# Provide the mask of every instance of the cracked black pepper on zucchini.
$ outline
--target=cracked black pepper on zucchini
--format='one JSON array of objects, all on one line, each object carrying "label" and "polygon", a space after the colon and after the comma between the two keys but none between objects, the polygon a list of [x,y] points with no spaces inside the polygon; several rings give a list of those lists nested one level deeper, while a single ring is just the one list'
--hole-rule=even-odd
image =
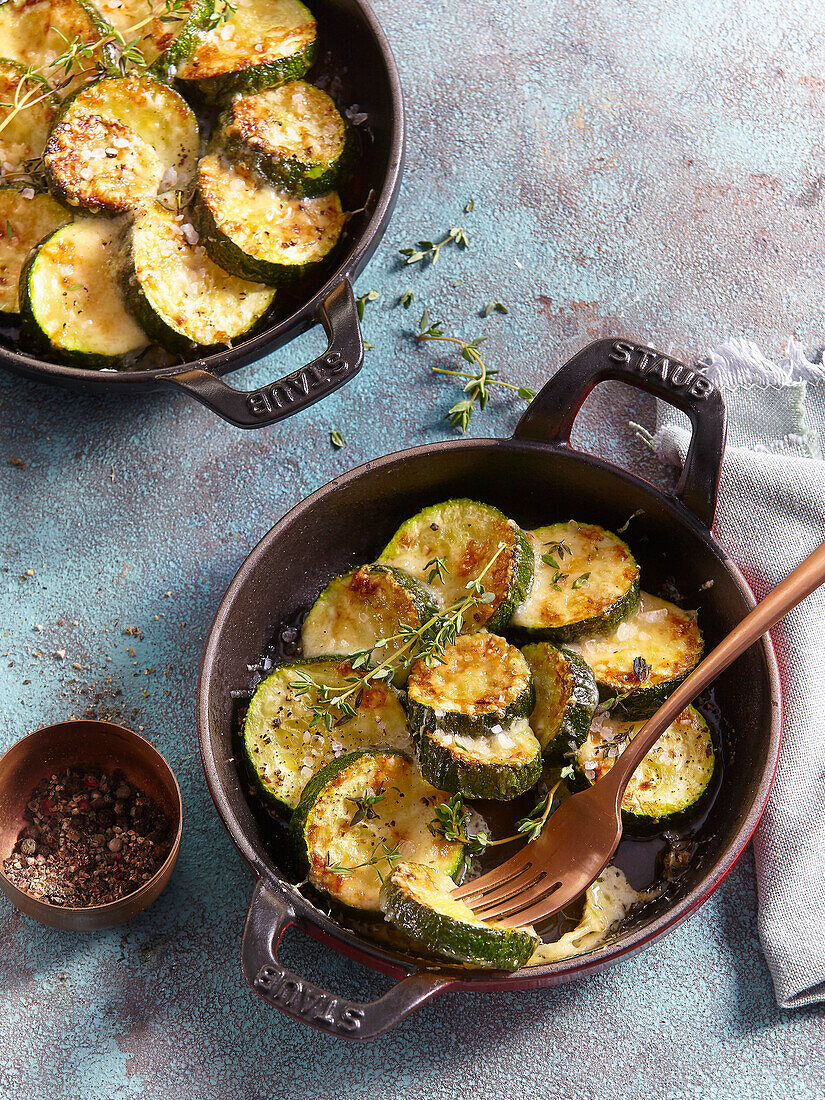
[{"label": "cracked black pepper on zucchini", "polygon": [[[508,969],[570,957],[599,947],[638,897],[618,867],[609,867],[588,891],[582,920],[573,930],[542,945],[532,929],[514,930],[481,921],[450,893],[463,861],[489,857],[495,846],[535,841],[557,805],[575,786],[598,781],[642,725],[626,712],[640,690],[660,691],[698,659],[702,641],[694,615],[644,593],[638,606],[639,567],[626,543],[600,526],[569,521],[523,533],[512,519],[482,501],[455,499],[429,505],[401,525],[377,561],[332,578],[303,620],[304,659],[285,663],[257,688],[244,725],[244,752],[269,807],[294,808],[290,829],[297,856],[311,883],[345,909],[384,917],[408,936],[413,949],[470,965]],[[675,721],[638,767],[621,805],[628,832],[643,838],[690,823],[710,802],[718,763],[707,722],[690,706]],[[577,633],[587,625],[588,634],[565,647],[523,637]],[[524,799],[508,818],[491,805],[510,802],[533,791],[527,816]],[[532,588],[531,543],[540,562]],[[599,706],[610,674],[614,695]]]}]

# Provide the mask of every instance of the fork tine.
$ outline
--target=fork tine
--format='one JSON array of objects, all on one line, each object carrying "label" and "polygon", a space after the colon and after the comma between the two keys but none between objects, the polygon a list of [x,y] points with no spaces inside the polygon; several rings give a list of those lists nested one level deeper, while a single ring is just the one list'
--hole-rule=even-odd
[{"label": "fork tine", "polygon": [[[537,924],[566,906],[582,895],[585,888],[582,883],[598,876],[610,860],[611,852],[595,872],[587,871],[583,877],[580,867],[560,880],[557,889],[540,897],[536,893],[532,897],[526,893],[518,898],[519,906],[512,905],[506,914],[502,914],[501,923],[509,927],[520,927]],[[484,914],[484,919],[491,919],[490,915]]]},{"label": "fork tine", "polygon": [[527,866],[531,866],[534,861],[530,860],[526,851],[523,849],[508,860],[485,874],[452,891],[452,897],[462,900],[472,908],[474,903],[470,900],[475,895],[513,881]]},{"label": "fork tine", "polygon": [[543,871],[530,886],[516,894],[511,894],[509,898],[503,898],[499,901],[493,901],[487,904],[489,899],[485,896],[481,899],[481,903],[474,911],[475,916],[482,920],[489,921],[497,921],[511,914],[520,914],[526,907],[545,899],[561,886],[560,880],[556,877],[548,876]]},{"label": "fork tine", "polygon": [[465,901],[474,912],[479,913],[483,910],[505,901],[517,895],[521,896],[542,880],[545,876],[544,870],[533,861],[526,861],[518,874],[509,877],[500,886],[477,897]]}]

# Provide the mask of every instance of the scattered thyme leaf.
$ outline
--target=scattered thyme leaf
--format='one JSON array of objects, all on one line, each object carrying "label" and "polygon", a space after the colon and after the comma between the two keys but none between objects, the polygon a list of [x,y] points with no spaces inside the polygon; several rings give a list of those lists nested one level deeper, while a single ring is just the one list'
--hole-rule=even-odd
[{"label": "scattered thyme leaf", "polygon": [[481,315],[485,318],[490,317],[494,311],[502,314],[509,314],[510,311],[508,307],[502,303],[497,301],[489,301],[484,307],[481,312]]},{"label": "scattered thyme leaf", "polygon": [[442,557],[436,557],[426,563],[425,569],[429,571],[427,575],[427,582],[430,584],[438,583],[443,584],[446,576],[450,573],[446,563],[446,558]]},{"label": "scattered thyme leaf", "polygon": [[375,289],[371,289],[356,299],[356,307],[359,320],[363,321],[365,307],[367,303],[377,300],[380,296],[380,292]]},{"label": "scattered thyme leaf", "polygon": [[337,449],[343,448],[345,445],[345,439],[339,430],[335,429],[330,431],[330,442],[333,447]]},{"label": "scattered thyme leaf", "polygon": [[474,198],[470,198],[470,200],[465,204],[464,208],[464,212],[466,213],[473,212],[475,204]]},{"label": "scattered thyme leaf", "polygon": [[355,803],[357,808],[349,824],[351,828],[363,821],[375,819],[379,816],[373,807],[385,799],[385,787],[382,780],[375,792],[365,790],[361,796],[355,797],[349,797],[345,800]]},{"label": "scattered thyme leaf", "polygon": [[401,294],[398,300],[398,304],[402,306],[406,309],[409,309],[413,303],[415,298],[414,294],[410,289]]},{"label": "scattered thyme leaf", "polygon": [[469,240],[464,229],[460,227],[452,227],[444,238],[437,243],[427,240],[417,241],[417,247],[410,247],[399,250],[399,254],[405,257],[404,264],[409,265],[421,262],[429,258],[431,265],[437,263],[442,248],[451,243],[462,249],[469,249]]},{"label": "scattered thyme leaf", "polygon": [[592,573],[588,572],[582,574],[575,579],[570,587],[574,590],[581,588],[589,579]]}]

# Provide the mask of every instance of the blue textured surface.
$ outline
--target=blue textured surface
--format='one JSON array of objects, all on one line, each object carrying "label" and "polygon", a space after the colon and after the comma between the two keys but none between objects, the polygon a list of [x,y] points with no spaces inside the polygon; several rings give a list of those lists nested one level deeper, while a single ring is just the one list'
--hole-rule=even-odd
[{"label": "blue textured surface", "polygon": [[[272,430],[242,434],[175,393],[107,402],[0,377],[0,747],[41,724],[84,713],[119,718],[150,735],[176,769],[184,795],[187,829],[173,882],[152,909],[121,929],[85,936],[54,933],[0,903],[0,1093],[4,1098],[121,1097],[312,1098],[509,1097],[822,1097],[825,1070],[821,1011],[779,1012],[756,939],[753,877],[749,856],[699,914],[661,943],[599,977],[553,992],[436,998],[392,1034],[365,1048],[333,1041],[268,1010],[243,984],[238,967],[239,936],[252,882],[217,818],[202,779],[194,728],[195,675],[201,646],[217,601],[248,550],[286,508],[337,473],[375,455],[449,434],[442,419],[456,387],[427,373],[436,356],[408,339],[422,306],[467,333],[489,332],[488,354],[508,378],[537,386],[560,361],[593,337],[618,331],[695,353],[731,335],[749,335],[776,353],[790,331],[810,340],[823,330],[821,170],[825,71],[819,51],[825,16],[805,1],[683,0],[453,3],[381,0],[376,6],[398,54],[410,112],[409,168],[397,215],[359,289],[380,288],[382,299],[367,307],[366,336],[375,345],[360,376],[336,396]],[[603,387],[582,412],[577,435],[586,448],[639,468],[647,457],[626,421],[650,421],[651,403],[616,387]],[[374,998],[388,983],[295,934],[281,956],[295,969],[342,993]],[[395,249],[459,224],[470,234],[471,250],[446,252],[435,270],[400,269]],[[235,379],[262,384],[321,344],[316,334]],[[506,436],[516,423],[521,401],[496,398],[471,431]],[[491,298],[508,303],[510,316],[471,317]],[[409,313],[394,304],[407,288],[417,295]],[[332,427],[347,437],[345,450],[329,447]]]}]

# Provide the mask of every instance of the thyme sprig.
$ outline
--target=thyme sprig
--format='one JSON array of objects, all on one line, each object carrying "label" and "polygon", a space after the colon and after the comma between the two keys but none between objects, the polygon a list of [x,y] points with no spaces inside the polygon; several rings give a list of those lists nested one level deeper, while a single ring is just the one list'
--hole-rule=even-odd
[{"label": "thyme sprig", "polygon": [[[354,717],[366,691],[373,685],[391,681],[399,668],[408,666],[414,660],[421,660],[427,665],[442,661],[445,648],[453,643],[461,632],[468,611],[479,604],[491,604],[496,596],[484,588],[483,581],[506,546],[499,543],[496,551],[477,576],[465,585],[466,595],[457,599],[448,607],[435,613],[421,625],[413,626],[398,622],[396,633],[375,642],[372,648],[360,651],[350,656],[352,674],[344,678],[344,684],[332,685],[320,683],[305,669],[297,670],[289,687],[298,697],[313,693],[315,699],[308,704],[312,714],[310,728],[320,723],[328,732]],[[375,652],[397,644],[392,652],[376,665],[372,665]]]},{"label": "thyme sprig", "polygon": [[469,249],[469,240],[464,229],[460,227],[452,227],[444,238],[437,243],[427,240],[417,241],[417,248],[410,247],[399,250],[400,255],[405,256],[405,266],[425,261],[428,257],[432,264],[437,263],[442,248],[451,243],[462,249]]},{"label": "thyme sprig", "polygon": [[425,307],[420,320],[416,339],[420,344],[429,341],[447,342],[459,346],[461,358],[479,369],[474,373],[452,370],[437,366],[432,367],[433,372],[467,379],[462,391],[468,396],[453,405],[446,414],[450,424],[465,433],[472,417],[476,403],[481,410],[485,409],[489,400],[491,386],[500,386],[515,391],[520,397],[529,402],[536,396],[535,391],[528,387],[507,382],[500,378],[498,369],[487,366],[481,357],[480,344],[487,338],[482,335],[468,341],[445,333],[440,322],[431,322],[428,311]]},{"label": "thyme sprig", "polygon": [[[191,15],[184,0],[165,0],[163,8],[158,11],[151,10],[147,16],[121,32],[113,28],[89,41],[81,34],[69,39],[55,27],[55,31],[65,42],[65,50],[43,66],[30,65],[22,73],[10,103],[0,103],[0,107],[9,112],[0,122],[0,133],[22,112],[66,90],[74,80],[109,75],[124,76],[130,73],[145,73],[149,66],[140,46],[143,36],[140,32],[157,20],[164,23],[183,22]],[[221,0],[204,29],[212,30],[226,22],[236,10],[235,0]]]},{"label": "thyme sprig", "polygon": [[384,877],[378,865],[385,861],[389,863],[390,872],[394,869],[395,864],[401,860],[400,843],[391,848],[382,839],[374,847],[369,858],[361,863],[350,866],[339,865],[331,862],[329,851],[326,857],[326,867],[331,873],[343,876],[350,876],[356,871],[365,867],[375,866],[379,878],[383,884]]},{"label": "thyme sprig", "polygon": [[469,855],[479,855],[488,848],[511,843],[523,838],[529,843],[538,839],[550,813],[556,791],[563,781],[572,776],[573,767],[567,767],[562,770],[559,778],[548,793],[530,813],[515,823],[516,834],[496,840],[491,840],[486,832],[470,833],[468,827],[470,813],[464,804],[461,794],[456,794],[434,809],[435,818],[427,825],[433,836],[442,836],[449,841],[459,841],[466,845]]}]

